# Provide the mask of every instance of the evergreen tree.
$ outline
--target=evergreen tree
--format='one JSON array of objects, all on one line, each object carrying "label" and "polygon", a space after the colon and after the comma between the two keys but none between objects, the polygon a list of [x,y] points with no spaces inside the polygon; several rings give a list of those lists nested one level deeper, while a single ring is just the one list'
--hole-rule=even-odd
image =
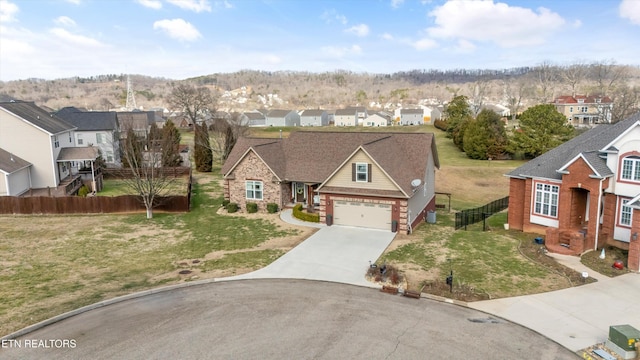
[{"label": "evergreen tree", "polygon": [[161,159],[163,167],[175,167],[180,165],[182,161],[179,151],[179,147],[181,136],[178,130],[171,120],[167,120],[162,130],[162,135],[161,144],[162,154]]},{"label": "evergreen tree", "polygon": [[475,120],[469,121],[464,133],[464,151],[469,158],[476,159],[480,159],[484,160],[490,158],[495,158],[500,156],[504,153],[507,142],[504,124],[498,114],[490,110],[485,109],[480,112]]},{"label": "evergreen tree", "polygon": [[211,172],[212,168],[213,156],[211,148],[208,130],[206,124],[203,123],[202,125],[195,125],[194,144],[194,158],[196,165],[196,170],[200,172]]},{"label": "evergreen tree", "polygon": [[524,111],[520,117],[519,123],[520,129],[516,130],[512,139],[509,145],[509,151],[513,153],[521,152],[527,157],[536,157],[572,138],[575,134],[574,128],[567,122],[563,114],[558,112],[553,104],[540,104],[532,107]]},{"label": "evergreen tree", "polygon": [[463,150],[464,133],[469,121],[472,120],[472,114],[466,96],[460,95],[459,96],[455,96],[447,106],[445,113],[447,120],[447,137],[452,138],[453,142],[459,149]]}]

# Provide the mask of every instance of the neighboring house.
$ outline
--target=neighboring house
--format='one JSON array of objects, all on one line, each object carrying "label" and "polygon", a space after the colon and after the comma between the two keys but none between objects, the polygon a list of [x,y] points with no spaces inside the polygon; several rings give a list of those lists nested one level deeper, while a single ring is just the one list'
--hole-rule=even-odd
[{"label": "neighboring house", "polygon": [[363,126],[366,127],[372,127],[389,126],[391,123],[391,119],[389,116],[382,113],[377,113],[370,115],[364,119]]},{"label": "neighboring house", "polygon": [[131,128],[137,136],[146,138],[150,128],[151,124],[155,122],[155,116],[154,112],[130,111],[132,112],[116,112],[117,120],[121,137],[125,137],[128,130]]},{"label": "neighboring house", "polygon": [[309,110],[303,110],[300,116],[300,126],[328,126],[329,122],[328,113],[323,110],[307,109]]},{"label": "neighboring house", "polygon": [[420,125],[424,124],[424,111],[421,109],[400,109],[400,125]]},{"label": "neighboring house", "polygon": [[20,158],[19,157],[0,148],[0,196],[18,196],[24,193],[30,189],[30,167],[33,165],[27,161]]},{"label": "neighboring house", "polygon": [[268,203],[276,203],[281,208],[292,203],[303,203],[309,209],[317,208],[322,223],[383,229],[391,231],[408,232],[426,217],[427,211],[435,210],[435,169],[440,167],[433,134],[421,133],[333,132],[304,131],[291,133],[290,137],[281,139],[240,138],[223,166],[225,199],[238,204],[243,210],[248,202],[255,202],[263,211]]},{"label": "neighboring house", "polygon": [[348,108],[344,109],[336,109],[334,117],[334,126],[357,126],[357,112],[355,108]]},{"label": "neighboring house", "polygon": [[481,106],[481,110],[485,110],[484,109],[492,111],[502,117],[508,117],[512,114],[510,114],[510,110],[506,107],[498,104],[484,104]]},{"label": "neighboring house", "polygon": [[545,244],[550,251],[579,255],[586,251],[599,249],[607,245],[629,250],[628,268],[640,272],[640,241],[637,236],[640,231],[640,113],[615,124],[602,124],[532,160],[507,174],[510,179],[510,192],[508,222],[511,229],[546,234]]},{"label": "neighboring house", "polygon": [[256,111],[252,111],[254,112],[244,112],[241,116],[241,122],[246,124],[250,127],[261,127],[266,126],[266,118],[264,114],[260,112]]},{"label": "neighboring house", "polygon": [[300,115],[296,111],[290,110],[281,110],[278,109],[269,111],[266,117],[266,126],[276,126],[280,127],[287,126],[300,126]]},{"label": "neighboring house", "polygon": [[67,107],[60,110],[54,114],[76,127],[75,136],[75,147],[84,147],[93,146],[98,148],[108,167],[121,167],[119,147],[119,131],[117,112],[87,111],[82,111],[73,107]]},{"label": "neighboring house", "polygon": [[356,124],[358,125],[362,125],[364,120],[368,115],[367,109],[363,106],[356,106],[354,107],[348,107],[347,109],[351,110],[355,110],[356,114]]},{"label": "neighboring house", "polygon": [[95,156],[91,159],[87,159],[84,155],[80,158],[76,158],[64,149],[75,147],[75,126],[37,106],[32,102],[14,101],[10,102],[0,103],[0,148],[31,164],[29,168],[29,189],[40,189],[53,188],[61,191],[63,195],[73,194],[82,185],[79,164],[84,164],[86,160],[95,161]]},{"label": "neighboring house", "polygon": [[553,103],[558,111],[566,117],[569,123],[576,127],[592,127],[595,125],[605,123],[611,123],[611,113],[613,105],[613,101],[608,96],[591,96],[577,95],[575,96],[560,96],[555,99]]},{"label": "neighboring house", "polygon": [[423,120],[425,124],[433,124],[434,121],[443,119],[442,118],[442,113],[441,111],[438,107],[434,106],[422,106],[423,112]]}]

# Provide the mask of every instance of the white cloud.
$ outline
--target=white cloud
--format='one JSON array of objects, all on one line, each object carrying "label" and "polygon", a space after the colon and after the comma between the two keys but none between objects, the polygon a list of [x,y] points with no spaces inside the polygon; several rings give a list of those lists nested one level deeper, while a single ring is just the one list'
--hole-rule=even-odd
[{"label": "white cloud", "polygon": [[65,29],[59,28],[52,28],[49,32],[59,38],[69,43],[77,45],[86,46],[97,47],[103,45],[99,41],[92,38],[88,37],[82,35],[74,34]]},{"label": "white cloud", "polygon": [[471,41],[478,41],[493,42],[502,47],[512,47],[542,44],[555,32],[565,24],[565,20],[559,15],[545,8],[538,8],[536,12],[527,8],[519,7],[492,1],[449,1],[430,12],[429,16],[434,17],[436,26],[426,29],[429,35],[436,38],[459,39],[465,39]]},{"label": "white cloud", "polygon": [[357,55],[362,53],[361,47],[357,45],[354,45],[350,47],[340,47],[330,46],[322,47],[322,52],[332,57],[341,58],[346,56],[353,55]]},{"label": "white cloud", "polygon": [[458,42],[456,48],[455,46],[455,51],[459,53],[472,53],[476,48],[476,47],[473,43],[469,41],[464,39],[460,39]]},{"label": "white cloud", "polygon": [[194,41],[200,38],[201,36],[200,32],[190,23],[182,19],[179,18],[170,20],[168,19],[161,20],[154,22],[153,27],[155,29],[159,29],[163,31],[170,37],[178,40],[185,41]]},{"label": "white cloud", "polygon": [[75,5],[80,5],[82,1],[83,0],[66,0],[66,1]]},{"label": "white cloud", "polygon": [[181,9],[193,11],[198,13],[204,11],[211,12],[211,6],[207,0],[166,0],[170,3],[181,8]]},{"label": "white cloud", "polygon": [[404,2],[404,0],[391,0],[391,7],[393,8],[397,8],[403,4]]},{"label": "white cloud", "polygon": [[336,21],[345,26],[348,22],[347,18],[344,15],[337,13],[335,9],[325,11],[321,16],[321,19],[325,21],[326,23],[330,24]]},{"label": "white cloud", "polygon": [[420,51],[422,50],[426,50],[434,48],[438,46],[437,42],[431,39],[427,38],[424,38],[411,43],[409,44],[415,48],[415,49]]},{"label": "white cloud", "polygon": [[136,0],[136,2],[145,7],[158,10],[162,8],[162,4],[160,1],[156,0]]},{"label": "white cloud", "polygon": [[66,16],[61,16],[55,19],[54,18],[54,23],[55,23],[61,26],[71,27],[75,27],[76,26],[76,22],[72,19]]},{"label": "white cloud", "polygon": [[632,24],[640,25],[640,1],[634,0],[622,0],[619,6],[619,14],[621,18],[628,19]]},{"label": "white cloud", "polygon": [[394,39],[394,38],[391,34],[387,33],[385,33],[381,35],[381,38],[385,40],[389,40],[389,41]]},{"label": "white cloud", "polygon": [[364,37],[368,35],[369,33],[369,27],[365,24],[359,24],[345,30],[345,32],[354,34],[359,37]]},{"label": "white cloud", "polygon": [[11,22],[16,21],[15,15],[20,11],[17,5],[6,0],[0,0],[0,22]]},{"label": "white cloud", "polygon": [[582,21],[578,19],[573,22],[573,27],[576,28],[580,28],[582,25]]}]

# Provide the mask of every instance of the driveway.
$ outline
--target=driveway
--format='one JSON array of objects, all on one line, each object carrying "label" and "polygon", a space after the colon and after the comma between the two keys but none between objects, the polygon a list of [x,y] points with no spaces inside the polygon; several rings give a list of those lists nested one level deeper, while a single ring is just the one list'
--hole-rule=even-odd
[{"label": "driveway", "polygon": [[393,240],[395,233],[388,231],[353,227],[337,226],[323,226],[310,237],[265,268],[246,274],[219,279],[221,281],[247,279],[270,279],[279,278],[319,280],[371,287],[373,284],[365,280],[365,274],[371,262],[375,262]]},{"label": "driveway", "polygon": [[[60,321],[15,339],[13,347],[0,348],[0,359],[321,359],[575,359],[576,355],[545,337],[518,325],[489,316],[479,311],[424,299],[419,300],[386,294],[374,289],[327,282],[273,279],[217,282],[174,289],[108,305]],[[64,347],[56,348],[55,341],[74,340],[74,348]]]}]

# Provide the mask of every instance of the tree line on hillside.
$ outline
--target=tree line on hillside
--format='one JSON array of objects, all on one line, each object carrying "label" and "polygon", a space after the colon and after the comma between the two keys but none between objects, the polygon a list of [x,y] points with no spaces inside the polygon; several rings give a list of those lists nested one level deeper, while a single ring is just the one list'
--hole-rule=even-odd
[{"label": "tree line on hillside", "polygon": [[510,133],[506,131],[505,123],[499,114],[489,109],[483,109],[475,117],[469,103],[467,97],[463,95],[458,95],[452,99],[445,111],[446,120],[436,122],[436,127],[447,132],[447,137],[451,138],[454,144],[470,158],[483,160],[500,159],[506,159],[515,157],[524,158],[534,158],[572,138],[575,134],[574,128],[567,123],[563,115],[557,111],[553,104],[542,104],[531,107],[524,111],[519,118],[519,126]]}]

